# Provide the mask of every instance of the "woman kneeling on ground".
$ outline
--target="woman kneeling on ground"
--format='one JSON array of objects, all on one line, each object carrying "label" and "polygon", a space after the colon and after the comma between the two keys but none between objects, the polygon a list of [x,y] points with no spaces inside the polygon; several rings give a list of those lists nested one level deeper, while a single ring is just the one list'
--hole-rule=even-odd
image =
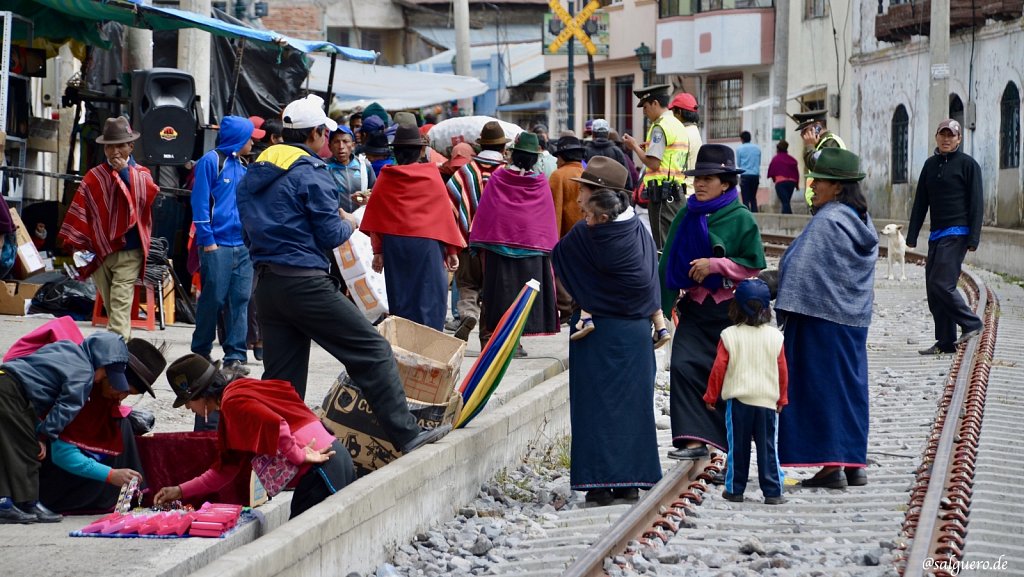
[{"label": "woman kneeling on ground", "polygon": [[294,488],[290,518],[294,518],[355,480],[354,468],[347,449],[329,433],[288,382],[277,380],[238,379],[229,382],[223,374],[199,355],[190,354],[177,359],[167,370],[167,378],[177,396],[174,407],[186,406],[197,415],[219,410],[218,442],[219,460],[203,474],[178,486],[162,488],[153,499],[157,505],[216,492],[234,479],[246,460],[250,462],[271,497],[284,488]]}]

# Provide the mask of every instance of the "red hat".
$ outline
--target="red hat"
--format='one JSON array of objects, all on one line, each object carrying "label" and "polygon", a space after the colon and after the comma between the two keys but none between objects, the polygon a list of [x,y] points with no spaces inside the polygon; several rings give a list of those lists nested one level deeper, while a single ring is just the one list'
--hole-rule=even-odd
[{"label": "red hat", "polygon": [[261,117],[257,116],[250,116],[248,119],[252,122],[254,126],[254,130],[251,136],[252,139],[257,140],[262,140],[266,136],[266,132],[260,128],[266,120]]},{"label": "red hat", "polygon": [[696,112],[698,108],[697,101],[693,95],[685,92],[682,92],[673,97],[669,105],[669,109],[673,109],[677,108],[690,111]]}]

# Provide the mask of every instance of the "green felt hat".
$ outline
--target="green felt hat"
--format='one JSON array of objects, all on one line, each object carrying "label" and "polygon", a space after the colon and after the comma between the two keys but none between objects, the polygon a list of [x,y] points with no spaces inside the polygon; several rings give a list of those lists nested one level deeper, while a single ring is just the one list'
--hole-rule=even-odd
[{"label": "green felt hat", "polygon": [[537,154],[542,153],[537,135],[529,132],[523,132],[518,135],[512,148],[514,150]]},{"label": "green felt hat", "polygon": [[857,155],[847,150],[829,147],[816,152],[813,157],[814,161],[813,169],[808,171],[807,176],[811,178],[840,181],[850,181],[855,182],[863,180],[867,174],[860,172],[860,161]]}]

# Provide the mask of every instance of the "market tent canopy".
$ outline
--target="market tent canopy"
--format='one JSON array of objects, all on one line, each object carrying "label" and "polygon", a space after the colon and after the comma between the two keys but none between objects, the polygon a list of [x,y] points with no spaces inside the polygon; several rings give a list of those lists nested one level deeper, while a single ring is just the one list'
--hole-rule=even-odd
[{"label": "market tent canopy", "polygon": [[[349,109],[377,102],[387,110],[395,110],[424,107],[429,105],[477,96],[487,91],[487,85],[476,78],[447,74],[440,74],[412,71],[406,69],[337,61],[334,79],[334,92],[339,101],[337,105],[343,109]],[[330,58],[314,55],[310,57],[312,63],[308,80],[310,91],[321,93],[326,92],[330,70]]]},{"label": "market tent canopy", "polygon": [[377,54],[372,51],[339,46],[328,42],[302,40],[288,37],[269,30],[260,30],[221,21],[209,16],[182,10],[142,4],[131,0],[0,0],[0,9],[8,10],[33,20],[35,36],[56,39],[74,39],[94,45],[103,46],[107,44],[96,27],[89,26],[88,22],[111,21],[138,28],[146,28],[158,31],[169,31],[183,29],[199,29],[218,36],[243,39],[289,47],[304,53],[321,52],[337,54],[347,59],[365,62],[375,62]]}]

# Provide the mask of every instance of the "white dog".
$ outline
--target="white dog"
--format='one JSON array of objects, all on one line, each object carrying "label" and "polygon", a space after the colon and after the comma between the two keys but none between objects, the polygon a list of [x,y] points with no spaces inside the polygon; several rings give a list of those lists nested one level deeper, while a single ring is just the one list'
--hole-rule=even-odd
[{"label": "white dog", "polygon": [[882,229],[881,233],[888,238],[888,280],[894,280],[893,267],[894,261],[898,263],[900,267],[901,273],[900,281],[906,281],[905,268],[905,255],[907,248],[906,240],[901,231],[903,225],[888,224]]}]

